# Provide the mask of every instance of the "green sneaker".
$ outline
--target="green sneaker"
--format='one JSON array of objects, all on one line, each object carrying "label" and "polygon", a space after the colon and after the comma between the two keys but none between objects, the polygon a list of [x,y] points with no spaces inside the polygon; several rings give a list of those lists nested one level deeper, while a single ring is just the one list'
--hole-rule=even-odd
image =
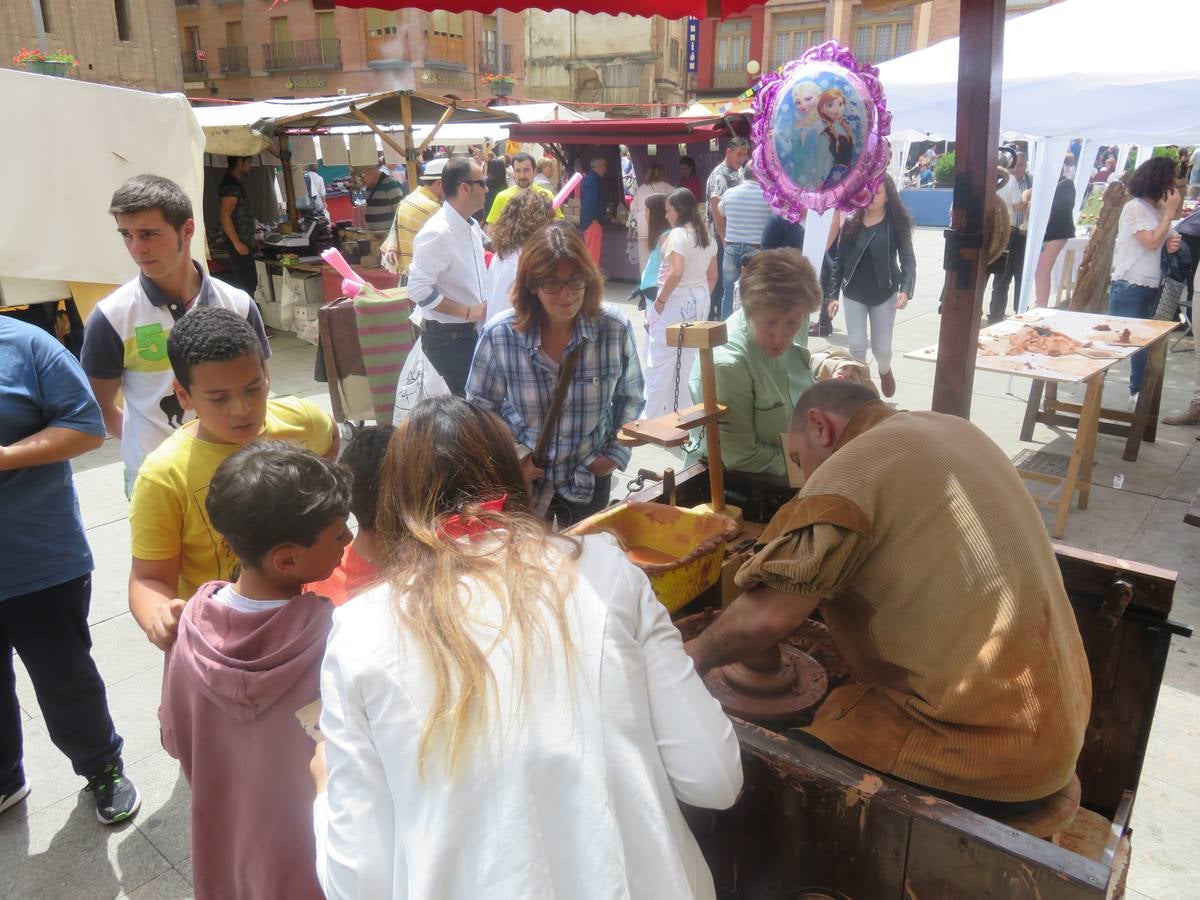
[{"label": "green sneaker", "polygon": [[98,819],[102,824],[111,825],[124,821],[135,815],[140,806],[140,796],[134,784],[123,775],[123,762],[119,760],[105,766],[102,770],[87,777],[88,782],[86,790],[92,793],[96,806]]}]

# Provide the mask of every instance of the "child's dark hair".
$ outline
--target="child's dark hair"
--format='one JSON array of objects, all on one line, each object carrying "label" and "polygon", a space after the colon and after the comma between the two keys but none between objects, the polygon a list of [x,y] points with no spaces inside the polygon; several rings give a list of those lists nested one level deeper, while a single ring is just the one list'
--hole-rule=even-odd
[{"label": "child's dark hair", "polygon": [[258,337],[246,319],[229,310],[215,307],[197,307],[175,323],[168,339],[167,347],[169,360],[176,379],[186,389],[190,388],[192,368],[202,363],[235,359],[254,353],[262,360],[262,348]]},{"label": "child's dark hair", "polygon": [[244,566],[258,568],[273,548],[288,544],[311,547],[322,532],[337,519],[347,517],[350,506],[350,479],[348,473],[339,466],[309,451],[282,441],[257,441],[237,450],[218,467],[211,480],[205,504],[212,525],[225,539]]},{"label": "child's dark hair", "polygon": [[350,508],[360,528],[370,532],[375,530],[378,498],[385,457],[388,444],[394,431],[393,426],[367,426],[358,430],[343,451],[340,462],[351,473],[351,489]]}]

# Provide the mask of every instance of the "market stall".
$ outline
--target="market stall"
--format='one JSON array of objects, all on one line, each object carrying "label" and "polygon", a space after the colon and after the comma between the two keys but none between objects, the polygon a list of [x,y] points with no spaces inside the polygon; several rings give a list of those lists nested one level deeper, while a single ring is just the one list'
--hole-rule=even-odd
[{"label": "market stall", "polygon": [[[619,151],[620,145],[628,146],[638,181],[644,179],[651,165],[662,165],[669,183],[678,184],[680,179],[679,158],[685,155],[692,157],[702,178],[722,159],[724,143],[731,137],[749,135],[749,121],[743,113],[724,117],[682,118],[597,119],[576,121],[526,122],[509,126],[509,137],[515,141],[546,146],[562,163],[566,178],[573,171],[587,172],[593,158],[602,157],[609,161],[605,185],[609,218],[605,223],[601,267],[608,277],[634,282],[640,277],[637,252],[626,223]],[[574,198],[565,210],[569,219],[578,220],[578,201]]]}]

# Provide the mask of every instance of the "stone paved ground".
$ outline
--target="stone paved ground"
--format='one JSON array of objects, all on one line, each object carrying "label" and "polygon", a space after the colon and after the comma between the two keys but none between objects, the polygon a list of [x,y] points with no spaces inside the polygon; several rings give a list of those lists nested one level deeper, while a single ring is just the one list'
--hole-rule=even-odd
[{"label": "stone paved ground", "polygon": [[[142,791],[143,806],[134,823],[106,830],[95,821],[91,800],[47,736],[31,686],[18,662],[19,691],[25,722],[25,763],[34,790],[26,803],[0,816],[0,897],[86,900],[127,897],[143,900],[190,897],[189,790],[176,763],[160,747],[156,715],[163,658],[134,624],[127,609],[128,523],[117,445],[112,441],[75,464],[75,479],[97,567],[90,619],[97,663],[108,687],[112,713],[125,742],[126,769]],[[1156,444],[1144,445],[1138,463],[1121,462],[1122,441],[1101,435],[1090,510],[1072,512],[1064,543],[1180,571],[1173,618],[1192,625],[1200,624],[1200,532],[1181,522],[1185,507],[1200,486],[1200,448],[1196,430],[1163,426]],[[1172,645],[1135,811],[1130,897],[1164,899],[1196,897],[1200,877],[1200,846],[1195,833],[1200,814],[1200,767],[1196,763],[1200,734],[1200,644],[1176,639]],[[1031,445],[1017,440],[1028,382],[981,373],[975,380],[972,418],[1011,455],[1028,446],[1069,448],[1071,433],[1038,425]],[[941,236],[937,229],[923,229],[917,234],[918,288],[913,303],[898,316],[895,344],[897,353],[933,344],[937,338],[936,300],[940,285]],[[312,381],[312,348],[290,336],[274,338],[273,387],[277,393],[309,397],[329,408],[325,387]],[[895,401],[904,408],[929,408],[934,367],[897,357],[895,365],[899,386]],[[1183,351],[1170,357],[1163,407],[1169,413],[1187,403],[1195,357]],[[1106,405],[1123,407],[1127,381],[1126,365],[1110,373]],[[642,448],[630,469],[673,464],[666,452]],[[612,285],[610,299],[619,303],[628,295],[627,285]],[[1125,475],[1123,490],[1111,488],[1117,471]],[[844,345],[844,330],[832,339]]]}]

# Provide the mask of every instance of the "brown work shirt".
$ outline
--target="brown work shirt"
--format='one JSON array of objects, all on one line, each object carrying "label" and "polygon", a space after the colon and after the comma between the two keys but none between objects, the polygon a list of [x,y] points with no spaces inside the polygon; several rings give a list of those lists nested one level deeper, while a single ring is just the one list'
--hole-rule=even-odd
[{"label": "brown work shirt", "polygon": [[932,788],[995,801],[1021,801],[1043,797],[1063,787],[1072,776],[1090,712],[1091,681],[1081,638],[1041,516],[1010,461],[982,431],[961,418],[929,412],[894,412],[874,401],[853,416],[831,457],[818,468],[795,499],[780,509],[760,539],[759,550],[737,574],[743,588],[762,583],[783,591],[820,598],[822,615],[849,669],[861,683],[832,690],[808,731],[838,751],[871,767]]}]

